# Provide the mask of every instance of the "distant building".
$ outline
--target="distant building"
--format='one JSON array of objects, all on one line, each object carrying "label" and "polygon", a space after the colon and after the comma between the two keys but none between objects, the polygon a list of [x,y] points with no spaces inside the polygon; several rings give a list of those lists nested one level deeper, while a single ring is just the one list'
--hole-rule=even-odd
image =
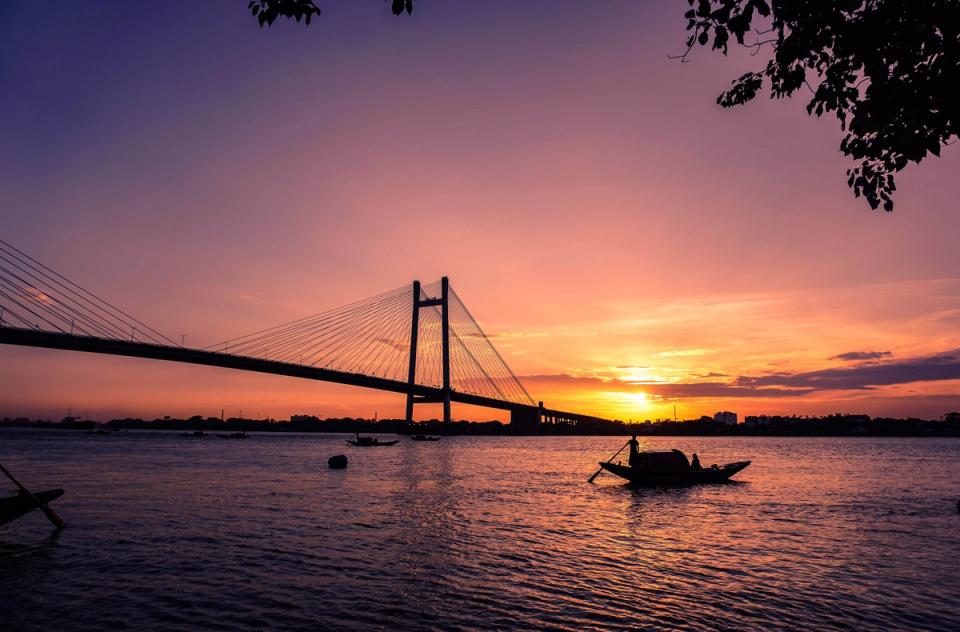
[{"label": "distant building", "polygon": [[771,418],[766,415],[756,415],[754,416],[749,416],[745,417],[745,425],[748,427],[767,427],[771,425]]},{"label": "distant building", "polygon": [[736,425],[738,422],[737,414],[733,412],[727,411],[722,411],[714,414],[713,420],[728,425]]}]

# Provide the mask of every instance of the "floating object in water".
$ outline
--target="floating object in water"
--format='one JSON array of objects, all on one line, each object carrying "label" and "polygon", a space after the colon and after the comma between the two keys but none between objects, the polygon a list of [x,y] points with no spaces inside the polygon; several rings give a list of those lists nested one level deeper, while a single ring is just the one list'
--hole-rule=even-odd
[{"label": "floating object in water", "polygon": [[377,438],[373,437],[362,437],[357,434],[355,440],[347,440],[347,443],[352,446],[359,447],[381,447],[392,446],[398,443],[398,440],[390,441],[381,441]]},{"label": "floating object in water", "polygon": [[336,455],[328,458],[328,464],[329,468],[334,469],[342,469],[346,468],[348,464],[348,458],[344,455]]},{"label": "floating object in water", "polygon": [[63,490],[50,490],[42,493],[49,497],[45,500],[33,494],[22,484],[4,467],[0,464],[0,471],[14,483],[20,491],[15,497],[4,499],[0,505],[0,526],[38,507],[40,508],[48,519],[58,530],[64,527],[65,523],[55,511],[47,506],[47,503],[63,494]]},{"label": "floating object in water", "polygon": [[695,468],[690,466],[686,456],[679,449],[668,452],[641,452],[634,465],[628,466],[608,461],[599,463],[601,468],[636,484],[655,485],[684,485],[725,481],[751,464],[751,461],[736,462],[723,465],[713,465],[707,468]]},{"label": "floating object in water", "polygon": [[21,490],[15,495],[3,498],[0,498],[0,525],[3,525],[32,511],[58,498],[64,493],[62,489],[55,489],[38,492],[32,495]]},{"label": "floating object in water", "polygon": [[411,439],[415,441],[439,441],[441,437],[437,436],[429,436],[421,434],[416,434],[411,436]]},{"label": "floating object in water", "polygon": [[235,432],[227,434],[219,434],[215,435],[219,438],[234,439],[244,439],[249,437],[245,431],[240,432]]},{"label": "floating object in water", "polygon": [[179,435],[185,437],[204,437],[208,434],[201,430],[190,432],[184,432]]}]

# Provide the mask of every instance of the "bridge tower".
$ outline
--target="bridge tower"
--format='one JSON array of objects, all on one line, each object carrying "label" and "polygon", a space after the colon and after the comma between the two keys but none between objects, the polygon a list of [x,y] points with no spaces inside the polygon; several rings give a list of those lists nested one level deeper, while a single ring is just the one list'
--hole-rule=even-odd
[{"label": "bridge tower", "polygon": [[[412,323],[410,341],[408,382],[411,390],[407,392],[406,409],[406,422],[413,423],[413,408],[415,403],[435,403],[439,402],[443,404],[443,422],[451,422],[450,352],[449,337],[449,284],[448,277],[444,276],[441,280],[441,296],[437,298],[429,298],[421,299],[421,285],[419,281],[413,281]],[[421,308],[440,307],[441,314],[442,362],[442,387],[440,397],[415,396],[412,391],[416,381],[416,368],[419,328],[419,315]]]}]

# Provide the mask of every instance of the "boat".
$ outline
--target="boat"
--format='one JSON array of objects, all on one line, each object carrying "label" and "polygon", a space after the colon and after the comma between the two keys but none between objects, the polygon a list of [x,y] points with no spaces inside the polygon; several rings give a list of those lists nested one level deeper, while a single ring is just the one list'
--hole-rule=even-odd
[{"label": "boat", "polygon": [[357,435],[355,440],[347,440],[347,443],[352,446],[359,447],[384,447],[396,445],[399,440],[387,441],[381,441],[375,437],[362,437]]},{"label": "boat", "polygon": [[637,465],[623,465],[618,462],[599,462],[600,468],[638,485],[687,485],[705,483],[715,483],[729,480],[732,476],[749,466],[751,461],[742,461],[720,465],[715,464],[708,467],[691,466],[685,454],[677,449],[669,452],[640,452]]},{"label": "boat", "polygon": [[179,433],[181,437],[204,437],[208,434],[201,430],[196,431]]},{"label": "boat", "polygon": [[227,434],[219,434],[215,435],[219,438],[232,439],[244,439],[248,437],[247,433],[244,431],[239,432],[235,432]]},{"label": "boat", "polygon": [[411,435],[411,439],[415,441],[439,441],[441,437],[437,436],[429,436],[421,434],[414,434],[416,435]]},{"label": "boat", "polygon": [[28,493],[21,491],[17,494],[0,499],[0,526],[18,518],[60,497],[64,493],[62,489],[53,489],[36,493],[32,495],[40,502],[39,506]]}]

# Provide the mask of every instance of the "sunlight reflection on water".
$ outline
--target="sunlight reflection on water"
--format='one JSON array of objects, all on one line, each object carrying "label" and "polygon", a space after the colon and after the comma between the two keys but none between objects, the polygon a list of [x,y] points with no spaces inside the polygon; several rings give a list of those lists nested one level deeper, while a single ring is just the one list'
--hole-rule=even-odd
[{"label": "sunlight reflection on water", "polygon": [[[960,624],[960,556],[956,556],[959,439],[651,438],[647,446],[699,452],[705,464],[753,458],[754,464],[729,484],[676,489],[635,489],[606,474],[587,485],[597,461],[622,445],[620,438],[447,438],[434,444],[402,440],[395,448],[347,449],[341,435],[258,435],[246,441],[182,438],[173,434],[131,432],[102,437],[58,431],[0,430],[0,460],[33,488],[64,487],[67,494],[55,504],[71,527],[44,542],[49,530],[41,515],[32,515],[0,530],[0,621],[13,629],[97,630],[112,627],[179,629],[202,626],[224,629],[385,628],[424,629],[528,628],[557,629],[839,627],[957,629]],[[351,457],[347,470],[328,470],[325,459],[338,452]]]}]

